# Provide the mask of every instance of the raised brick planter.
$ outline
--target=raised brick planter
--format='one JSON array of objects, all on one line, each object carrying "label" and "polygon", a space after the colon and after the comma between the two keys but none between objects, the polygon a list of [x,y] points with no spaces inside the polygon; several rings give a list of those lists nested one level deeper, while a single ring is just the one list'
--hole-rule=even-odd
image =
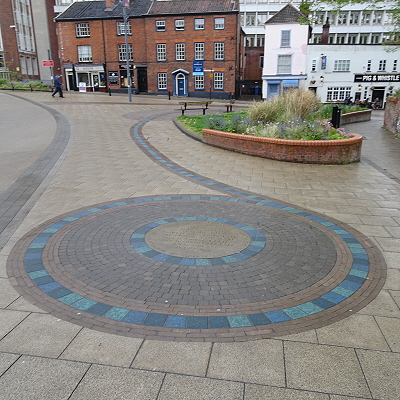
[{"label": "raised brick planter", "polygon": [[281,161],[317,164],[346,164],[360,161],[361,148],[363,137],[357,134],[351,134],[351,138],[340,140],[290,140],[250,136],[207,129],[203,129],[203,143],[233,151]]}]

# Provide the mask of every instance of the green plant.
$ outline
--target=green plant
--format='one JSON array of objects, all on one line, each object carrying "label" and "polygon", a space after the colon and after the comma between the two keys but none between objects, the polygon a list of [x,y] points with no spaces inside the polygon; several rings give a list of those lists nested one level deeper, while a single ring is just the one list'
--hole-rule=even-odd
[{"label": "green plant", "polygon": [[0,79],[0,86],[5,84],[7,81],[7,79]]}]

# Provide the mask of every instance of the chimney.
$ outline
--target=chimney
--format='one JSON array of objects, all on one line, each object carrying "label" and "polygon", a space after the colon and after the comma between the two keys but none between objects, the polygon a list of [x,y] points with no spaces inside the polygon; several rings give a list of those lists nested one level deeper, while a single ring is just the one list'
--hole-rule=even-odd
[{"label": "chimney", "polygon": [[329,40],[329,30],[330,26],[329,21],[329,17],[327,17],[326,22],[323,26],[322,29],[322,33],[321,44],[328,44]]},{"label": "chimney", "polygon": [[105,1],[106,5],[106,11],[111,11],[114,7],[116,5],[116,1],[114,0],[107,0]]}]

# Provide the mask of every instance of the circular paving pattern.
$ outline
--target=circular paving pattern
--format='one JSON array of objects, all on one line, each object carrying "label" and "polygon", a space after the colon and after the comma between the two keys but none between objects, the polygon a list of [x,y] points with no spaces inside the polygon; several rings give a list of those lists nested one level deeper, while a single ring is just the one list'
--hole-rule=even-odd
[{"label": "circular paving pattern", "polygon": [[384,264],[377,250],[367,238],[347,227],[308,212],[265,199],[242,199],[222,197],[180,196],[131,199],[99,205],[62,216],[36,228],[18,242],[8,260],[8,272],[15,287],[35,304],[66,320],[115,333],[150,338],[167,337],[173,340],[249,340],[293,333],[325,325],[345,317],[369,303],[378,293],[384,279]]}]

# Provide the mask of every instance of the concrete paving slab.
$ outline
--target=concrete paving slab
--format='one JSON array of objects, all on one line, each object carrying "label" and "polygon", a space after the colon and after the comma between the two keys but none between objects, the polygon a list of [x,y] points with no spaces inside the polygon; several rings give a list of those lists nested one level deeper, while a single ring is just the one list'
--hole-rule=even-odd
[{"label": "concrete paving slab", "polygon": [[311,400],[331,400],[328,394],[289,389],[285,388],[280,388],[269,386],[265,386],[250,384],[245,384],[245,393],[244,400]]},{"label": "concrete paving slab", "polygon": [[400,369],[400,354],[396,353],[362,350],[356,350],[362,369],[372,393],[374,399],[387,400],[400,399],[400,387],[399,383]]},{"label": "concrete paving slab", "polygon": [[123,399],[136,400],[155,400],[162,384],[164,374],[155,372],[142,371],[116,367],[92,365],[69,399],[70,400],[119,400]]},{"label": "concrete paving slab", "polygon": [[36,357],[22,356],[5,372],[0,381],[0,392],[3,399],[12,400],[53,400],[68,399],[76,386],[80,381],[89,367],[87,364]]},{"label": "concrete paving slab", "polygon": [[279,386],[285,386],[285,379],[283,349],[282,342],[278,340],[264,340],[244,343],[215,343],[212,350],[207,376],[215,378],[222,379],[241,381],[249,383],[255,383]]},{"label": "concrete paving slab", "polygon": [[323,327],[316,330],[319,343],[323,344],[359,348],[378,350],[386,351],[390,350],[384,336],[375,320],[373,316],[356,314],[334,324]]},{"label": "concrete paving slab", "polygon": [[387,266],[390,270],[390,268],[396,269],[400,269],[400,253],[396,252],[383,252]]},{"label": "concrete paving slab", "polygon": [[399,308],[400,310],[400,292],[398,291],[396,291],[390,290],[389,293],[392,298],[396,304]]},{"label": "concrete paving slab", "polygon": [[8,277],[6,271],[6,266],[7,256],[5,255],[0,254],[0,278],[6,278]]},{"label": "concrete paving slab", "polygon": [[0,353],[0,375],[1,375],[18,359],[19,355],[15,354],[4,353]]},{"label": "concrete paving slab", "polygon": [[399,287],[400,289],[400,269],[391,268],[387,268],[387,278],[384,286],[383,289],[392,290],[398,290]]},{"label": "concrete paving slab", "polygon": [[132,368],[148,369],[148,370],[178,373],[200,376],[205,376],[211,351],[212,343],[206,343],[174,342],[146,340],[141,347],[132,364]]},{"label": "concrete paving slab", "polygon": [[400,352],[400,320],[396,318],[392,318],[382,317],[376,316],[375,318],[379,327],[381,330],[388,344],[393,352]]},{"label": "concrete paving slab", "polygon": [[47,312],[36,306],[31,303],[22,296],[19,296],[16,300],[11,303],[7,308],[7,310],[25,311],[29,312],[42,313],[47,313]]},{"label": "concrete paving slab", "polygon": [[11,304],[13,302],[20,296],[17,291],[13,288],[8,279],[2,278],[0,278],[0,294],[1,292],[0,301],[0,308],[5,308]]},{"label": "concrete paving slab", "polygon": [[[0,351],[49,357],[58,357],[65,348],[82,328],[80,327],[46,314],[31,314],[21,323],[17,326],[4,338],[0,342]],[[21,312],[11,311],[9,313],[17,313],[21,314]]]},{"label": "concrete paving slab", "polygon": [[64,359],[115,366],[129,367],[143,340],[109,334],[84,328],[79,333],[72,341],[60,356],[59,358]]},{"label": "concrete paving slab", "polygon": [[1,320],[0,329],[0,338],[2,338],[18,325],[21,321],[25,319],[29,314],[30,313],[25,312],[6,310],[2,310],[1,308],[0,313],[0,322]]},{"label": "concrete paving slab", "polygon": [[291,388],[352,396],[370,397],[369,390],[356,356],[354,350],[348,348],[301,343],[289,342],[285,342],[285,359],[287,386]]},{"label": "concrete paving slab", "polygon": [[358,312],[361,314],[373,315],[391,317],[400,318],[400,311],[399,306],[395,303],[388,290],[382,290],[374,300],[369,304]]},{"label": "concrete paving slab", "polygon": [[317,337],[316,330],[311,330],[307,331],[295,334],[288,335],[276,338],[279,339],[293,341],[305,342],[312,343],[318,343],[318,339]]},{"label": "concrete paving slab", "polygon": [[243,400],[244,384],[237,382],[232,382],[196,377],[177,375],[168,374],[165,379],[157,400],[231,400]]}]

